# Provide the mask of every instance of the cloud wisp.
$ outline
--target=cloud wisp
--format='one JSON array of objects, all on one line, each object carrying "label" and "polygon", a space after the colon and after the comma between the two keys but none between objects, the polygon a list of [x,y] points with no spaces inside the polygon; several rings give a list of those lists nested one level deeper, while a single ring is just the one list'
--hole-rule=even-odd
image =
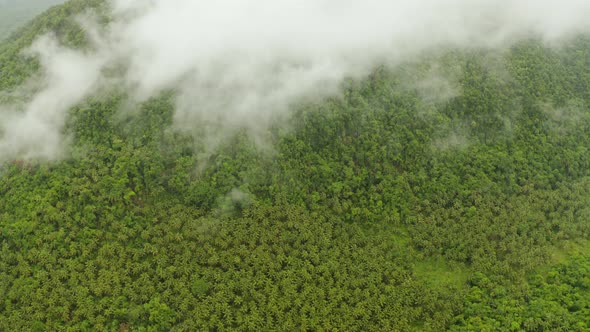
[{"label": "cloud wisp", "polygon": [[136,102],[142,101],[168,88],[177,91],[175,122],[179,128],[189,129],[199,123],[211,122],[223,129],[241,128],[262,129],[274,115],[285,111],[301,98],[317,98],[337,93],[340,82],[346,77],[359,78],[367,74],[378,64],[394,65],[440,47],[472,48],[477,47],[500,48],[532,35],[554,43],[575,34],[590,32],[590,2],[579,0],[550,1],[546,0],[348,0],[211,0],[110,0],[113,21],[105,29],[86,28],[91,33],[94,52],[69,49],[59,45],[52,36],[43,36],[34,43],[30,51],[39,56],[43,72],[43,87],[34,93],[29,102],[17,111],[10,105],[0,106],[0,158],[54,159],[59,157],[64,146],[63,128],[68,108],[79,103],[113,79],[104,77],[104,69],[115,64],[123,64],[126,69],[116,80]]}]

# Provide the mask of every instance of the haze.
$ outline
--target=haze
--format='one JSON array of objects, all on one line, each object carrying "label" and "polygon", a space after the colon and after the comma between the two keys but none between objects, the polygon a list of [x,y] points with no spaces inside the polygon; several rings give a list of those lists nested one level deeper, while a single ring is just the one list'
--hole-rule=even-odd
[{"label": "haze", "polygon": [[[195,0],[112,0],[113,21],[108,30],[96,29],[89,23],[86,30],[92,33],[95,52],[88,53],[62,48],[52,36],[42,36],[30,50],[40,58],[45,76],[45,88],[35,94],[25,107],[1,105],[0,130],[3,134],[0,144],[0,159],[54,159],[59,157],[65,146],[62,132],[67,110],[113,82],[125,88],[134,102],[140,102],[166,89],[175,89],[178,95],[175,119],[178,128],[186,130],[204,122],[211,123],[222,132],[230,132],[236,128],[245,128],[255,132],[264,129],[271,116],[288,111],[290,105],[304,98],[317,98],[337,94],[339,84],[345,77],[362,78],[378,64],[395,65],[429,51],[442,47],[471,48],[475,47],[502,48],[524,38],[540,38],[553,45],[576,34],[589,32],[590,2],[579,0],[546,1],[515,0],[362,0],[260,0],[254,1],[232,0],[201,1]],[[116,63],[125,63],[126,71],[118,77],[103,77],[103,69]]]},{"label": "haze", "polygon": [[51,6],[57,5],[65,2],[65,0],[0,0],[0,40],[4,39],[18,28],[24,25],[34,17]]}]

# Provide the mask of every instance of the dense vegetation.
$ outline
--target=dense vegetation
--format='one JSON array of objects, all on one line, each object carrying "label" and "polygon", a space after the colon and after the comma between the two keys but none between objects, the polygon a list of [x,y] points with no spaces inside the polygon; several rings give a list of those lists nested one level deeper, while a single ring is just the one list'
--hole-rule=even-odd
[{"label": "dense vegetation", "polygon": [[[226,330],[455,331],[590,331],[590,134],[590,39],[580,36],[553,50],[532,39],[503,52],[481,50],[444,52],[394,69],[380,68],[365,80],[345,83],[343,96],[295,107],[288,128],[279,122],[265,133],[269,145],[261,149],[246,132],[238,132],[212,152],[204,146],[198,126],[191,134],[170,130],[173,110],[171,94],[164,94],[121,116],[124,95],[91,100],[71,110],[66,132],[72,136],[71,157],[58,163],[33,163],[16,160],[0,168],[0,330],[29,331],[60,330],[167,331]],[[73,1],[45,13],[0,47],[0,90],[11,90],[37,68],[35,61],[17,56],[39,32],[56,29],[66,44],[82,44],[84,35],[71,21],[72,14],[101,1]],[[453,83],[441,84],[441,76]]]}]

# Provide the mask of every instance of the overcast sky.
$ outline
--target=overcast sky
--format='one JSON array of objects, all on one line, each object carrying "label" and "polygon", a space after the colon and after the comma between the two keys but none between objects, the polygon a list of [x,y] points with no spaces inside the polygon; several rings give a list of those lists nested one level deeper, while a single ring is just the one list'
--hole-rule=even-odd
[{"label": "overcast sky", "polygon": [[0,0],[0,39],[2,39],[15,29],[25,24],[34,17],[53,5],[64,3],[66,0]]}]

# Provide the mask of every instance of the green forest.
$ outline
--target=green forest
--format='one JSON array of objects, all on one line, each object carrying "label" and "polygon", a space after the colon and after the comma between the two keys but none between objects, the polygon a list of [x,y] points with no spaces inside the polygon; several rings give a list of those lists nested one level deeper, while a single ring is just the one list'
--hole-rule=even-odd
[{"label": "green forest", "polygon": [[[118,111],[127,104],[124,93],[92,98],[69,110],[65,132],[71,139],[68,158],[54,162],[10,161],[0,165],[0,331],[590,331],[590,36],[578,35],[554,49],[535,39],[525,40],[504,51],[447,49],[393,68],[377,67],[366,79],[343,82],[341,96],[295,105],[286,127],[279,120],[264,132],[267,146],[261,148],[247,131],[237,131],[211,152],[203,142],[208,128],[196,128],[192,134],[170,130],[174,111],[173,92],[168,91],[145,102],[125,118]],[[36,60],[20,54],[40,34],[53,30],[66,45],[85,45],[85,35],[72,17],[89,7],[101,7],[101,0],[74,0],[46,11],[0,44],[0,91],[12,91],[40,68]],[[444,98],[425,98],[440,88],[422,83],[434,74],[454,78],[457,87]]]}]

